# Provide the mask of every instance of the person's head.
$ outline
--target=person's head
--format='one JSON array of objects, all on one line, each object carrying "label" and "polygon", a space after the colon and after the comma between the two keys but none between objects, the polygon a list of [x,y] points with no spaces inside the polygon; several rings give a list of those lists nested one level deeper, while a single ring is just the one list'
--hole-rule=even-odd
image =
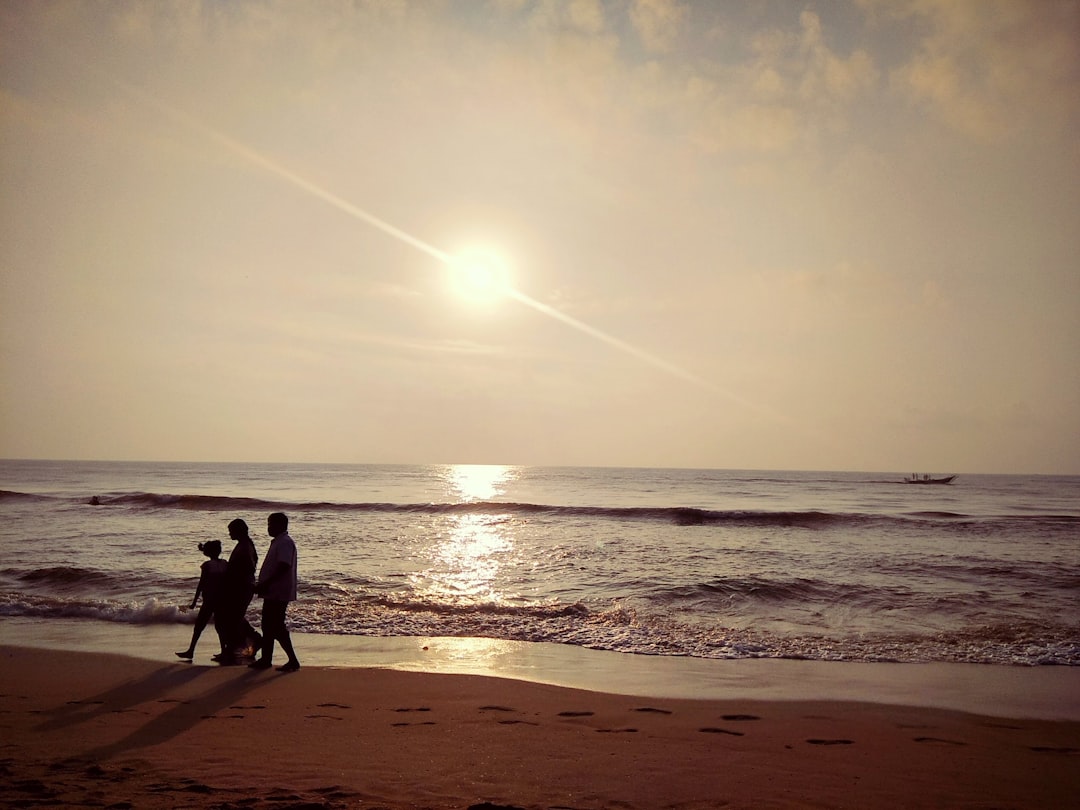
[{"label": "person's head", "polygon": [[268,517],[267,532],[272,537],[276,537],[288,531],[288,518],[286,514],[281,512],[275,512]]},{"label": "person's head", "polygon": [[215,559],[220,556],[222,548],[220,541],[213,540],[198,544],[199,550],[206,556],[211,559]]},{"label": "person's head", "polygon": [[234,540],[249,539],[249,527],[243,519],[238,518],[231,521],[228,525],[229,536]]}]

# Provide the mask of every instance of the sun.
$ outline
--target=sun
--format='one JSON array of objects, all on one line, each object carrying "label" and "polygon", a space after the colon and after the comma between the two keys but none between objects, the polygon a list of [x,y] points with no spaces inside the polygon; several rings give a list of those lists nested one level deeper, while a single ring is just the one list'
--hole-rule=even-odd
[{"label": "sun", "polygon": [[498,253],[486,248],[470,248],[460,253],[448,262],[449,284],[453,292],[461,298],[472,303],[485,304],[493,302],[506,296],[510,290],[510,276],[506,263]]}]

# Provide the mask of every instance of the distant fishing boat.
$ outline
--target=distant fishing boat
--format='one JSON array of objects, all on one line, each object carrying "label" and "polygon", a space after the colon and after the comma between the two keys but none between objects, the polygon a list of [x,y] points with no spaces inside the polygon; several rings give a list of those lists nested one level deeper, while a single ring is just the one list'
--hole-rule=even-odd
[{"label": "distant fishing boat", "polygon": [[904,479],[905,483],[912,484],[933,484],[944,485],[951,484],[958,476],[954,475],[936,478],[926,474],[920,475],[914,474]]}]

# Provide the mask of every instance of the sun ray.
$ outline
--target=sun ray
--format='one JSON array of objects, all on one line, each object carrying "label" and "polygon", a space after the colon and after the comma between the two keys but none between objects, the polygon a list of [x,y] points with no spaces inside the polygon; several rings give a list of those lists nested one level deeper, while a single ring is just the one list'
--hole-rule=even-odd
[{"label": "sun ray", "polygon": [[378,230],[436,259],[455,271],[466,273],[466,283],[476,288],[497,289],[498,295],[508,297],[672,376],[726,398],[752,410],[765,414],[778,421],[793,424],[791,419],[718,386],[676,365],[573,317],[514,288],[501,269],[494,269],[490,258],[480,264],[469,258],[450,254],[403,230],[338,196],[255,150],[132,84],[110,76],[112,82],[126,93],[157,110],[175,122],[207,138],[264,170]]},{"label": "sun ray", "polygon": [[232,152],[300,189],[379,230],[445,263],[453,262],[454,257],[338,196],[277,163],[268,157],[129,83],[113,77],[112,81],[124,91],[156,109],[174,121],[209,138]]}]

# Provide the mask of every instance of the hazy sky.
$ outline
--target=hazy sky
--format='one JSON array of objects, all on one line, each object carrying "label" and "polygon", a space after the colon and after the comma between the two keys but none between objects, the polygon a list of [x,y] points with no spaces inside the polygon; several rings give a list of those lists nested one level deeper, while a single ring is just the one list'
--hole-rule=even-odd
[{"label": "hazy sky", "polygon": [[[1080,2],[975,0],[685,1],[665,0],[378,0],[346,2],[0,2],[0,456],[56,458],[568,464],[946,472],[1080,472]],[[459,293],[445,260],[469,249],[500,256],[520,296],[480,302]]]}]

